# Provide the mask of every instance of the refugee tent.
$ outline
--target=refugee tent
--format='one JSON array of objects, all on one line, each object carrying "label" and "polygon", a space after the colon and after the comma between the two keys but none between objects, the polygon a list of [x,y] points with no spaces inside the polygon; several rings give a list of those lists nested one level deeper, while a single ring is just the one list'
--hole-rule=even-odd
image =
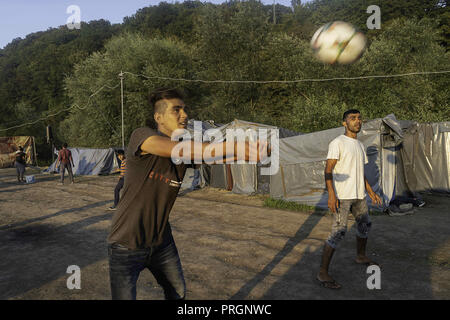
[{"label": "refugee tent", "polygon": [[[402,146],[400,149],[401,157],[399,157],[400,169],[397,175],[402,178],[397,180],[401,189],[407,189],[413,192],[418,192],[426,190],[444,192],[450,192],[450,122],[430,123],[422,123],[412,122],[405,130]],[[402,182],[406,185],[400,185]]]},{"label": "refugee tent", "polygon": [[[369,163],[365,167],[365,174],[374,191],[382,196],[384,209],[388,206],[391,200],[397,195],[403,195],[425,190],[438,190],[450,192],[449,183],[449,172],[450,166],[448,157],[450,152],[449,127],[450,122],[430,124],[421,124],[411,121],[398,120],[391,114],[382,119],[371,120],[363,124],[361,131],[358,135],[358,139],[364,144]],[[341,127],[288,138],[280,139],[279,154],[280,167],[277,174],[270,176],[270,197],[294,201],[326,208],[328,198],[324,181],[324,171],[329,143],[335,138],[343,133],[345,128]]]},{"label": "refugee tent", "polygon": [[[109,174],[118,169],[118,160],[116,156],[114,148],[103,149],[85,148],[67,148],[71,151],[74,164],[73,171],[74,175],[104,175]],[[59,172],[59,166],[57,169],[56,167],[57,158],[54,163],[43,172]]]},{"label": "refugee tent", "polygon": [[[264,166],[260,164],[218,164],[210,166],[202,164],[202,175],[206,176],[208,173],[210,177],[209,186],[230,190],[234,193],[244,194],[263,193],[269,193],[270,176],[265,175],[261,175],[261,168]],[[234,121],[216,128],[221,133],[222,139],[215,139],[214,142],[220,142],[226,139],[226,133],[228,129],[236,130],[240,128],[244,132],[251,129],[258,133],[260,129],[265,129],[267,133],[267,139],[270,140],[274,130],[278,130],[278,137],[281,138],[296,136],[302,134],[287,129],[274,126],[251,122],[235,119]],[[210,172],[205,173],[209,166]]]},{"label": "refugee tent", "polygon": [[204,134],[206,130],[222,127],[222,124],[217,124],[213,121],[215,120],[209,120],[203,121],[192,119],[190,119],[188,120],[187,129],[190,133],[193,138],[194,134],[194,129],[196,128],[195,125],[199,125],[201,126],[202,134]]},{"label": "refugee tent", "polygon": [[0,168],[14,167],[16,151],[18,151],[20,146],[24,148],[24,152],[26,155],[26,164],[29,165],[36,163],[36,159],[35,144],[34,137],[30,136],[16,136],[12,137],[0,137]]},{"label": "refugee tent", "polygon": [[[193,140],[195,136],[194,129],[200,128],[203,135],[207,130],[217,128],[221,126],[221,124],[217,124],[212,120],[201,121],[199,120],[191,119],[188,121],[187,128]],[[211,166],[206,164],[199,164],[198,168],[200,171],[200,187],[204,187],[207,185],[211,185]],[[191,189],[194,178],[194,168],[189,166],[186,170],[185,176],[180,190]]]}]

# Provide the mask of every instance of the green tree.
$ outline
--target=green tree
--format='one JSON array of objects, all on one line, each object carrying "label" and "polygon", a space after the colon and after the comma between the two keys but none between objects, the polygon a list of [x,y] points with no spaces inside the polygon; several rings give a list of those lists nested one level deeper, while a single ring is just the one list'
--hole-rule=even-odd
[{"label": "green tree", "polygon": [[[108,147],[121,145],[121,100],[118,74],[123,70],[127,72],[124,77],[124,106],[125,138],[127,142],[131,133],[135,128],[148,124],[147,121],[153,117],[148,104],[148,94],[158,87],[175,84],[163,79],[153,78],[160,76],[176,78],[190,78],[191,62],[188,49],[182,44],[174,40],[162,39],[149,39],[138,34],[130,34],[126,33],[112,39],[106,44],[104,53],[95,53],[81,63],[76,65],[74,73],[65,80],[67,92],[74,105],[81,106],[72,110],[69,116],[60,124],[59,131],[71,145],[90,147]],[[181,86],[177,84],[179,88],[189,90],[189,85]],[[97,90],[103,87],[102,91]],[[91,95],[98,91],[96,95]]]},{"label": "green tree", "polygon": [[[382,34],[373,41],[361,62],[363,74],[399,74],[426,71],[450,70],[450,54],[438,43],[439,31],[435,26],[437,24],[430,19],[425,18],[421,20],[413,19],[401,19],[393,20],[391,24],[384,29]],[[441,121],[449,119],[448,106],[450,99],[448,88],[450,83],[446,74],[426,75],[372,80],[355,83],[352,89],[359,94],[358,102],[366,108],[369,117],[380,116],[387,113],[394,113],[401,118],[422,121]],[[364,89],[368,94],[362,95]]]},{"label": "green tree", "polygon": [[[0,51],[0,130],[30,122],[34,125],[1,131],[3,135],[35,135],[45,150],[45,125],[53,125],[58,142],[68,141],[72,145],[98,147],[116,146],[121,144],[120,88],[118,75],[121,70],[136,74],[126,73],[124,78],[126,139],[134,128],[145,124],[151,116],[147,101],[147,93],[160,86],[181,87],[188,95],[189,117],[227,123],[235,118],[277,125],[299,131],[311,131],[337,126],[340,113],[346,108],[360,108],[366,118],[382,117],[391,112],[402,118],[424,121],[441,121],[450,119],[448,104],[448,78],[447,74],[374,79],[285,83],[205,83],[168,79],[245,80],[287,80],[384,75],[422,71],[448,70],[449,10],[445,0],[315,0],[307,2],[293,1],[292,8],[276,4],[276,24],[272,22],[273,6],[251,1],[228,1],[219,5],[190,1],[172,4],[165,2],[138,10],[135,15],[125,18],[123,24],[112,25],[104,20],[83,23],[80,30],[69,30],[64,26],[30,34],[23,39],[15,39]],[[351,65],[325,65],[313,58],[309,43],[312,35],[325,22],[343,20],[354,24],[369,37],[369,46],[361,60]],[[381,7],[381,30],[366,30],[367,7],[374,4]],[[65,110],[73,105],[69,113]]]},{"label": "green tree", "polygon": [[[45,143],[45,125],[49,124],[55,127],[67,114],[58,112],[69,106],[69,100],[64,91],[64,79],[66,75],[71,73],[74,64],[86,58],[92,53],[103,48],[103,43],[113,35],[118,29],[107,21],[100,20],[82,24],[80,30],[70,30],[64,26],[30,34],[23,39],[19,38],[14,40],[0,51],[0,102],[0,110],[4,116],[0,121],[0,128],[9,128],[25,123],[32,122],[33,124],[25,127],[15,128],[6,131],[2,131],[2,135],[35,135],[38,150],[47,147]],[[17,107],[27,104],[30,112],[17,112]],[[43,122],[35,122],[35,119],[45,118]],[[46,118],[48,115],[58,113],[57,116]],[[57,139],[61,138],[56,134]]]},{"label": "green tree", "polygon": [[[195,65],[198,78],[210,80],[266,80],[267,69],[261,64],[260,55],[262,50],[267,43],[269,33],[268,14],[261,2],[257,1],[248,1],[239,3],[232,7],[228,4],[224,4],[220,8],[210,5],[205,6],[195,27],[196,36]],[[254,110],[258,95],[259,85],[251,83],[234,83],[230,84],[218,84],[210,86],[210,96],[205,103],[209,103],[209,117],[217,116],[217,121],[225,122],[238,118],[249,117]]]}]

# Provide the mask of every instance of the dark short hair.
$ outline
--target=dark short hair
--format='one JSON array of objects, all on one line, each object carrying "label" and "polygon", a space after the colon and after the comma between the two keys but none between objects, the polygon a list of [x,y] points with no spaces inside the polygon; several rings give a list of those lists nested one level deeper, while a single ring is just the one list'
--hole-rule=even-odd
[{"label": "dark short hair", "polygon": [[182,94],[176,89],[172,88],[160,88],[156,90],[149,96],[149,101],[152,107],[154,108],[156,103],[161,100],[166,99],[177,99],[184,100],[184,98]]},{"label": "dark short hair", "polygon": [[68,144],[66,143],[64,143],[63,146],[65,148],[67,148]]},{"label": "dark short hair", "polygon": [[119,150],[117,151],[118,155],[125,155],[124,150]]},{"label": "dark short hair", "polygon": [[24,150],[22,146],[19,146],[19,150],[22,151]]},{"label": "dark short hair", "polygon": [[346,121],[347,116],[350,114],[360,114],[361,112],[359,110],[355,109],[351,109],[346,111],[345,111],[343,115],[343,121]]}]

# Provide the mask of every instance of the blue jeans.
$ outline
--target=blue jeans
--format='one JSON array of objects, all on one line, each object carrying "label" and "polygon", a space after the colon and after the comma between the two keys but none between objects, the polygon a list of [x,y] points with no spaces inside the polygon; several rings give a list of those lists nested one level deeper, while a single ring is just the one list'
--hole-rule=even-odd
[{"label": "blue jeans", "polygon": [[15,166],[16,166],[18,180],[19,182],[24,181],[25,165],[17,162],[15,162]]},{"label": "blue jeans", "polygon": [[147,267],[164,290],[165,300],[185,299],[186,288],[181,263],[171,232],[165,238],[162,244],[151,248],[131,250],[119,244],[115,243],[108,246],[111,293],[113,300],[136,300],[136,285],[140,272]]},{"label": "blue jeans", "polygon": [[120,199],[120,192],[123,187],[124,183],[124,179],[125,178],[121,177],[118,182],[115,188],[114,193],[114,206],[115,208],[118,204]]},{"label": "blue jeans", "polygon": [[200,170],[198,169],[194,169],[194,176],[191,187],[193,189],[199,188],[200,186]]},{"label": "blue jeans", "polygon": [[61,162],[60,166],[61,182],[62,183],[64,183],[64,179],[65,169],[67,169],[69,177],[70,177],[71,182],[74,182],[72,170],[72,166],[71,163],[65,164]]},{"label": "blue jeans", "polygon": [[339,208],[337,208],[337,212],[333,214],[334,221],[332,226],[332,230],[327,240],[327,244],[333,248],[336,248],[338,244],[344,237],[347,231],[348,216],[351,212],[355,218],[356,224],[356,233],[357,237],[362,238],[367,238],[371,227],[371,221],[368,213],[368,209],[366,199],[355,199],[349,200],[345,199],[339,201]]}]

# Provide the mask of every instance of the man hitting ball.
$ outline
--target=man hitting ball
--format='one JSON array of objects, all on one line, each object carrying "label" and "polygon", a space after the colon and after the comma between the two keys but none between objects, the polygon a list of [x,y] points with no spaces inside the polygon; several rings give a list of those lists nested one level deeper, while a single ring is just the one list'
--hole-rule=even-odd
[{"label": "man hitting ball", "polygon": [[157,130],[146,127],[136,129],[132,134],[127,149],[127,165],[122,198],[112,219],[112,224],[108,240],[108,250],[112,299],[136,299],[136,285],[140,272],[146,268],[150,270],[163,289],[166,299],[184,299],[186,290],[181,263],[168,219],[185,174],[186,167],[184,163],[176,164],[171,160],[172,151],[181,144],[190,147],[182,150],[191,150],[190,154],[181,154],[182,159],[201,160],[210,160],[203,157],[206,149],[211,150],[212,145],[216,147],[210,154],[212,159],[243,160],[255,159],[259,162],[259,156],[268,145],[264,143],[257,143],[255,148],[251,148],[249,143],[245,142],[245,155],[242,159],[236,156],[237,143],[233,144],[235,150],[226,149],[227,143],[213,144],[189,141],[178,142],[170,140],[176,129],[186,129],[188,117],[185,111],[185,104],[180,93],[172,89],[160,89],[152,95],[150,102],[154,109],[154,119],[157,125]]},{"label": "man hitting ball", "polygon": [[321,265],[317,279],[325,288],[338,289],[342,287],[329,275],[328,271],[331,259],[338,244],[344,237],[347,230],[348,213],[352,213],[356,221],[356,240],[357,250],[356,263],[366,265],[377,264],[366,256],[366,246],[368,234],[371,226],[365,195],[366,191],[374,204],[381,205],[381,199],[372,189],[364,175],[364,164],[368,163],[363,144],[357,140],[357,134],[361,131],[362,121],[359,110],[352,109],[345,112],[343,116],[343,124],[346,133],[334,139],[329,145],[325,174],[326,185],[328,192],[328,206],[333,215],[334,220],[331,232],[324,246]]}]

